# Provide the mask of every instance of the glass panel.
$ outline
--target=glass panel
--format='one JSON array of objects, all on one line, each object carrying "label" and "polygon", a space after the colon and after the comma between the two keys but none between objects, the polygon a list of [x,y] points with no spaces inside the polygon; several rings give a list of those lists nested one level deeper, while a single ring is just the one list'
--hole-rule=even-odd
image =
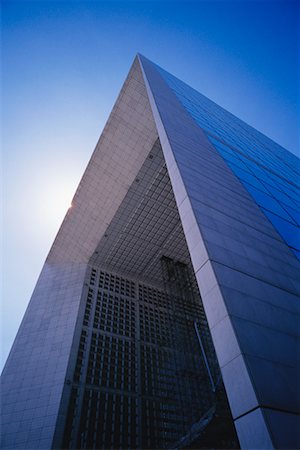
[{"label": "glass panel", "polygon": [[274,213],[279,215],[289,221],[294,222],[290,215],[286,212],[274,198],[258,190],[251,186],[246,183],[244,183],[248,191],[254,198],[258,204],[258,205],[263,207]]},{"label": "glass panel", "polygon": [[288,245],[295,247],[298,239],[294,237],[299,231],[294,224],[299,220],[297,210],[300,206],[299,182],[300,178],[300,159],[230,113],[170,74],[158,67],[160,73],[179,100],[198,124],[206,133],[208,138],[257,203],[262,208]]},{"label": "glass panel", "polygon": [[247,172],[229,163],[227,164],[231,167],[235,174],[240,180],[244,182],[244,181],[267,193],[268,192],[264,186],[258,179],[258,178]]},{"label": "glass panel", "polygon": [[262,209],[271,222],[279,233],[286,241],[289,245],[295,249],[300,250],[300,231],[298,227],[274,214],[262,208]]}]

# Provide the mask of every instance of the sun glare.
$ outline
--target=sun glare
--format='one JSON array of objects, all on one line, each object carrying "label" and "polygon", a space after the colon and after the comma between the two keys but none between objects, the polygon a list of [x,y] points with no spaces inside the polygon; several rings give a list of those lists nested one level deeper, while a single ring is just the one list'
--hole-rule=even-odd
[{"label": "sun glare", "polygon": [[67,180],[61,181],[58,180],[55,184],[47,186],[45,188],[41,194],[40,206],[39,210],[43,223],[47,224],[47,228],[49,226],[58,228],[63,219],[66,214],[72,207],[72,200],[74,193],[75,187],[75,183],[71,181]]}]

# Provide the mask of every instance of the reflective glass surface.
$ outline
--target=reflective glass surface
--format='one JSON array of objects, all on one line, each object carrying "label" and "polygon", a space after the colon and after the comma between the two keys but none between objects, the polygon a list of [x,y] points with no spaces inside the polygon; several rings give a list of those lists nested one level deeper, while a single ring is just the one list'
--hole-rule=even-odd
[{"label": "reflective glass surface", "polygon": [[300,162],[299,158],[219,106],[195,90],[162,69],[158,68],[159,72],[185,108],[197,123],[204,131],[210,141],[250,194],[294,253],[299,260],[300,254],[299,218],[300,214]]}]

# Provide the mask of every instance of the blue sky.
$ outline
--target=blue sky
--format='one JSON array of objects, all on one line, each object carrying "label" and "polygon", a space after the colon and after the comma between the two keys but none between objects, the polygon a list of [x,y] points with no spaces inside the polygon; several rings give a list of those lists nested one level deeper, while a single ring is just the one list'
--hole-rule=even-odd
[{"label": "blue sky", "polygon": [[299,137],[297,131],[299,112],[299,50],[298,41],[299,7],[296,2],[284,1],[136,1],[130,2],[74,1],[22,1],[16,2],[3,0],[2,5],[2,50],[1,117],[3,156],[2,160],[4,204],[3,213],[4,236],[3,243],[2,364],[6,358],[42,266],[61,222],[136,53],[140,52],[291,151],[297,153]]}]

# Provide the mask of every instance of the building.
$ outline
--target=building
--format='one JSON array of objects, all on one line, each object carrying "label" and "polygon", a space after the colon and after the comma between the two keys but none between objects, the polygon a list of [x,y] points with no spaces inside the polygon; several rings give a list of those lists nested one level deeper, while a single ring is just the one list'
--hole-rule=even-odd
[{"label": "building", "polygon": [[[67,213],[43,268],[2,375],[2,449],[94,448],[231,448],[240,446],[246,449],[298,448],[297,421],[299,410],[299,379],[296,374],[299,357],[299,227],[299,159],[142,56],[137,55],[74,197],[72,207]],[[232,426],[234,421],[238,442]]]}]

